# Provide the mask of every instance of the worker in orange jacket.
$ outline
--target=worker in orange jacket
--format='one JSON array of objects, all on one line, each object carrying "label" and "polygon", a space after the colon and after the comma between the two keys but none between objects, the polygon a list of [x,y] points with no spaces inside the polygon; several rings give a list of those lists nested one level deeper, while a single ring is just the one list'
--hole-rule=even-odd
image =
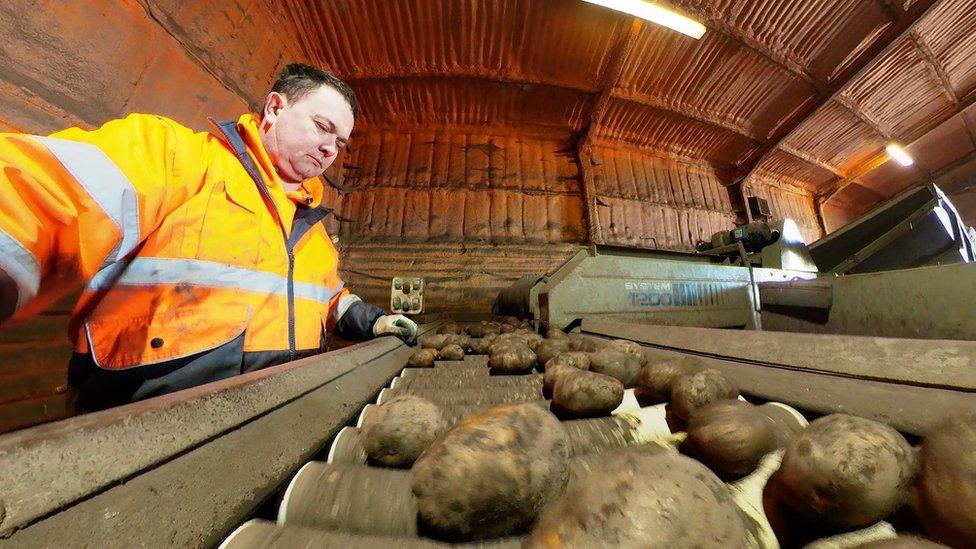
[{"label": "worker in orange jacket", "polygon": [[354,92],[333,74],[295,63],[284,70],[266,99],[261,117],[245,114],[235,121],[216,124],[213,131],[196,133],[161,116],[134,114],[91,131],[73,128],[46,137],[0,133],[0,320],[30,316],[74,288],[84,287],[68,327],[74,348],[67,382],[78,390],[80,409],[95,409],[159,395],[322,352],[326,346],[326,334],[333,331],[348,339],[393,334],[408,340],[416,334],[416,324],[401,315],[388,315],[345,290],[337,272],[339,256],[322,222],[331,210],[324,206],[321,176],[350,138],[357,108]]}]

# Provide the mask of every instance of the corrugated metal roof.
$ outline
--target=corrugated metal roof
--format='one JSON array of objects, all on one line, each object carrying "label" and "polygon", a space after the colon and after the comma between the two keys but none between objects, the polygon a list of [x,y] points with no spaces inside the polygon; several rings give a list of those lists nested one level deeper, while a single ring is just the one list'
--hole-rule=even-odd
[{"label": "corrugated metal roof", "polygon": [[[971,0],[922,0],[918,2],[862,0],[675,0],[669,3],[704,21],[711,29],[700,42],[647,23],[626,48],[630,18],[577,0],[337,0],[329,2],[289,0],[287,7],[311,56],[352,81],[364,100],[364,123],[371,127],[422,126],[540,128],[569,140],[589,135],[604,145],[637,146],[649,154],[700,161],[723,167],[748,167],[776,138],[802,120],[780,151],[766,155],[757,172],[764,178],[822,192],[845,182],[843,177],[868,178],[887,139],[914,141],[970,104],[976,85],[976,13]],[[811,116],[804,116],[838,86],[841,95]],[[610,71],[618,52],[628,52],[618,79]],[[874,178],[873,186],[886,196],[897,191]],[[602,91],[606,110],[590,121]],[[868,68],[845,82],[865,61]],[[934,4],[916,26],[912,21]]]}]

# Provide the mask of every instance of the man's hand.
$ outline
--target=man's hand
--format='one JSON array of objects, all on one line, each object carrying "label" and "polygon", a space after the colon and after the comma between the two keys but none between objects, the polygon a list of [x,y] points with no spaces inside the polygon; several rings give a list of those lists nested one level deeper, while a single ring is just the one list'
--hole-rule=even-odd
[{"label": "man's hand", "polygon": [[407,342],[411,342],[416,338],[417,332],[417,324],[405,316],[400,314],[380,316],[373,325],[373,333],[376,337],[389,334],[397,336]]}]

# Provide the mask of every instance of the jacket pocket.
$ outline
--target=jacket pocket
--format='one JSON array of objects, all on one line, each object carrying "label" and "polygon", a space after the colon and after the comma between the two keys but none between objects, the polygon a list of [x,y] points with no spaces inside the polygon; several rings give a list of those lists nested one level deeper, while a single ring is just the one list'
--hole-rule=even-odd
[{"label": "jacket pocket", "polygon": [[244,332],[251,315],[251,308],[245,305],[233,306],[222,306],[218,309],[203,307],[178,309],[169,312],[136,317],[115,316],[90,320],[85,325],[90,350],[96,365],[104,369],[119,370],[186,357],[216,348],[233,340]]}]

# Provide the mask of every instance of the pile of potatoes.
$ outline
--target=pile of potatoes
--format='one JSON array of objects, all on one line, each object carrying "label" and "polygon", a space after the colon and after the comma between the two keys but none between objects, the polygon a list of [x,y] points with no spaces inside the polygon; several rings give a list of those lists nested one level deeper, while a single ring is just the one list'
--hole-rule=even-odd
[{"label": "pile of potatoes", "polygon": [[[425,535],[453,543],[523,535],[525,547],[630,546],[763,547],[763,527],[782,547],[798,547],[822,538],[866,528],[897,515],[911,514],[928,540],[909,537],[875,541],[871,547],[929,546],[976,547],[976,413],[948,420],[931,431],[916,449],[898,432],[881,422],[844,414],[827,415],[809,422],[790,407],[774,403],[756,405],[743,400],[734,381],[697,358],[645,349],[629,341],[603,341],[551,330],[545,339],[513,319],[454,328],[429,338],[410,360],[411,367],[431,367],[452,344],[469,353],[474,341],[483,341],[492,375],[525,375],[536,369],[543,373],[542,395],[551,399],[549,410],[531,403],[498,406],[482,410],[449,428],[436,406],[416,396],[397,396],[364,424],[365,447],[371,463],[388,467],[411,467],[411,486],[418,503],[418,520]],[[569,424],[608,415],[621,404],[625,390],[630,388],[641,407],[665,407],[678,451],[633,446],[607,452],[573,476]],[[751,501],[746,495],[748,485],[758,486]]]}]

